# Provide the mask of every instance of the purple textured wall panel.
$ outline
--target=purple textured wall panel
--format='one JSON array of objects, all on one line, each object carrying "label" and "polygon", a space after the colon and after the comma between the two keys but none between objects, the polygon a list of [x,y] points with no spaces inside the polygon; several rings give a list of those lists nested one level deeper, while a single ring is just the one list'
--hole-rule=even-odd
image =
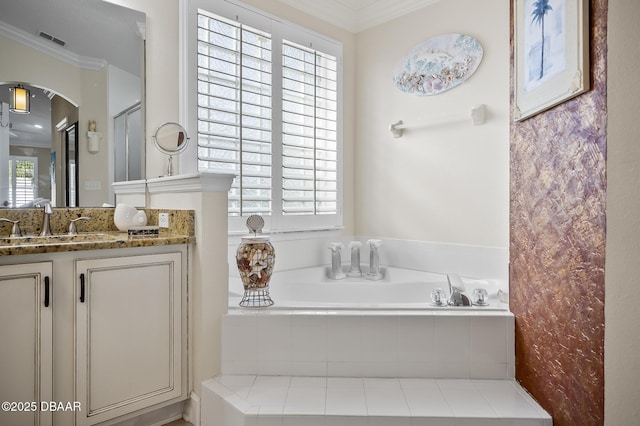
[{"label": "purple textured wall panel", "polygon": [[522,122],[511,122],[510,280],[511,307],[516,317],[516,378],[553,417],[555,426],[600,425],[604,424],[604,288],[606,196],[606,50],[607,0],[592,0],[590,6],[590,33],[591,91]]}]

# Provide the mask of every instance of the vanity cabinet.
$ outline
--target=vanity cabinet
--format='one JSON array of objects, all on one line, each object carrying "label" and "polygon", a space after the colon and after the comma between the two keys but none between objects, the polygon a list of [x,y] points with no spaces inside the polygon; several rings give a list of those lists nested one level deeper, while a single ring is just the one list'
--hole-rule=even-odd
[{"label": "vanity cabinet", "polygon": [[53,397],[53,348],[52,341],[53,329],[52,325],[53,293],[53,270],[52,261],[0,266],[0,401],[4,402],[0,415],[0,425],[52,425],[52,414],[49,410],[40,411],[41,403],[51,401]]},{"label": "vanity cabinet", "polygon": [[76,399],[84,409],[76,413],[76,425],[92,425],[161,403],[177,399],[185,394],[186,375],[183,370],[186,332],[182,331],[186,324],[186,292],[182,292],[182,253],[158,254],[77,260],[75,264],[76,284]]},{"label": "vanity cabinet", "polygon": [[[0,256],[0,402],[36,403],[38,410],[19,413],[0,411],[0,425],[28,425],[32,426],[113,424],[144,415],[153,417],[156,410],[170,411],[187,398],[190,387],[187,361],[188,317],[188,260],[191,246],[186,243],[100,250],[65,251],[14,256]],[[49,408],[51,401],[61,405]],[[41,410],[41,401],[47,409]]]}]

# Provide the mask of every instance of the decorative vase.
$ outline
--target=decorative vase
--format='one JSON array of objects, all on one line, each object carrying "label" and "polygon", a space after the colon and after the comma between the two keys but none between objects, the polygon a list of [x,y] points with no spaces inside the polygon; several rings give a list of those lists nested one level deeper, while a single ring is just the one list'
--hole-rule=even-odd
[{"label": "decorative vase", "polygon": [[261,217],[254,215],[247,220],[247,225],[254,234],[242,238],[236,253],[236,260],[238,269],[244,288],[244,295],[239,306],[248,307],[266,307],[275,304],[269,295],[269,285],[275,261],[275,251],[269,240],[268,236],[260,234],[264,223]]},{"label": "decorative vase", "polygon": [[114,211],[114,223],[119,230],[126,232],[130,227],[137,226],[145,226],[147,223],[147,218],[146,213],[142,210],[138,210],[133,206],[126,204],[118,203]]}]

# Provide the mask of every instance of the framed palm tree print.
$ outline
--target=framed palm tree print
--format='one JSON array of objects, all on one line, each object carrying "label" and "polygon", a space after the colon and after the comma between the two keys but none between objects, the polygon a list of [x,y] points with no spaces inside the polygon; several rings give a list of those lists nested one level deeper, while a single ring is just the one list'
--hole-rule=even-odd
[{"label": "framed palm tree print", "polygon": [[515,106],[514,117],[516,121],[521,121],[589,90],[589,0],[513,0],[515,29],[514,35],[515,65]]}]

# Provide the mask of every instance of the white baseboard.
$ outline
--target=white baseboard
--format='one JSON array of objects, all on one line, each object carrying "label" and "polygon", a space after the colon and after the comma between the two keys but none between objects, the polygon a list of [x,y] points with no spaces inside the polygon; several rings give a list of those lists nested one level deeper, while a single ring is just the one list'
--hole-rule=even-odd
[{"label": "white baseboard", "polygon": [[167,406],[155,409],[149,409],[127,417],[125,419],[115,423],[118,426],[135,426],[140,425],[159,426],[164,425],[172,421],[177,420],[183,417],[184,406],[187,401],[180,401]]},{"label": "white baseboard", "polygon": [[200,397],[192,391],[189,399],[185,401],[183,416],[184,419],[189,422],[195,426],[200,426]]}]

